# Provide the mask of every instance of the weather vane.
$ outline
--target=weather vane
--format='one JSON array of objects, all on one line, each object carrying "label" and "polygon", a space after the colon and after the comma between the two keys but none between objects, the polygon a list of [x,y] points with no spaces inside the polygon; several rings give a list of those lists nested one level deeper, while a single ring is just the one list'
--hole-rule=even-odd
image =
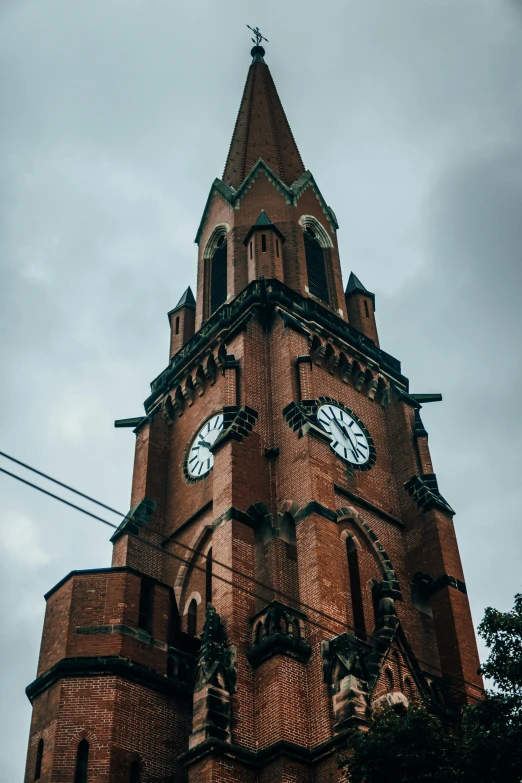
[{"label": "weather vane", "polygon": [[260,32],[258,27],[254,28],[247,24],[246,26],[254,33],[255,38],[251,39],[253,43],[257,46],[259,46],[262,40],[266,41],[267,43],[269,42]]}]

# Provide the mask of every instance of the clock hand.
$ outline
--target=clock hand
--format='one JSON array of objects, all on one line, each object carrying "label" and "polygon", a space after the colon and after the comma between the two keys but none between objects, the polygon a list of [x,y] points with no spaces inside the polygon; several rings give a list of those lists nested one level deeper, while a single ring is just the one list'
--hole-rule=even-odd
[{"label": "clock hand", "polygon": [[337,421],[335,422],[343,434],[350,445],[351,450],[355,460],[358,460],[357,453],[357,444],[353,443],[352,437],[348,428],[344,423],[345,422]]},{"label": "clock hand", "polygon": [[358,459],[356,449],[353,442],[348,430],[344,424],[334,419],[334,422],[341,433],[345,437],[348,442],[354,458],[356,460]]},{"label": "clock hand", "polygon": [[211,448],[212,444],[211,444],[206,441],[202,439],[198,442],[198,446],[203,446],[209,449]]}]

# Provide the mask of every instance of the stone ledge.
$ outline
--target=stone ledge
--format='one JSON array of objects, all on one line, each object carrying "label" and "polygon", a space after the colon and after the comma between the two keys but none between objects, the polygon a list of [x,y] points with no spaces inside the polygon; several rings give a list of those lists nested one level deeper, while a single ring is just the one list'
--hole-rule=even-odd
[{"label": "stone ledge", "polygon": [[331,739],[312,748],[307,748],[291,742],[283,740],[272,744],[258,751],[254,751],[234,744],[212,739],[206,741],[181,756],[179,760],[185,767],[199,761],[206,756],[213,755],[230,758],[252,767],[261,767],[280,757],[286,757],[307,764],[314,764],[319,762],[336,750],[347,746],[347,740],[352,730],[346,730]]},{"label": "stone ledge", "polygon": [[64,658],[42,674],[26,687],[26,694],[31,702],[40,694],[60,679],[65,678],[107,676],[118,676],[152,688],[167,694],[190,698],[192,694],[189,671],[186,681],[174,676],[168,677],[150,668],[126,658],[119,656],[96,656],[94,657],[78,657]]}]

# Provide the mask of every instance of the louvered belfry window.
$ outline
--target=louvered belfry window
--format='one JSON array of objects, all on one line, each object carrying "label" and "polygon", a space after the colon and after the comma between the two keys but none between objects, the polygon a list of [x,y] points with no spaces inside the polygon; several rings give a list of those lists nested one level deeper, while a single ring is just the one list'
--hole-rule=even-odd
[{"label": "louvered belfry window", "polygon": [[210,287],[210,313],[215,312],[221,305],[225,303],[227,296],[227,243],[225,237],[222,236],[211,260]]},{"label": "louvered belfry window", "polygon": [[318,298],[326,303],[329,303],[328,287],[324,254],[324,249],[320,244],[312,228],[307,227],[304,233],[304,240],[307,272],[308,276],[308,288],[311,295]]}]

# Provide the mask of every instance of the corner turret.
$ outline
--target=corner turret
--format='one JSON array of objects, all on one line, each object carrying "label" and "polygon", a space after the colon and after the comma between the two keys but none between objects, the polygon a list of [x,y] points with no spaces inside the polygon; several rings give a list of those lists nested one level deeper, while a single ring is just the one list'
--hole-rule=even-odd
[{"label": "corner turret", "polygon": [[346,289],[345,294],[346,305],[349,323],[372,340],[379,346],[379,342],[375,317],[375,295],[366,288],[353,272],[351,272]]},{"label": "corner turret", "polygon": [[189,286],[184,293],[175,307],[168,314],[171,333],[170,336],[170,347],[169,360],[173,357],[194,334],[195,328],[195,316],[196,302],[190,286]]}]

